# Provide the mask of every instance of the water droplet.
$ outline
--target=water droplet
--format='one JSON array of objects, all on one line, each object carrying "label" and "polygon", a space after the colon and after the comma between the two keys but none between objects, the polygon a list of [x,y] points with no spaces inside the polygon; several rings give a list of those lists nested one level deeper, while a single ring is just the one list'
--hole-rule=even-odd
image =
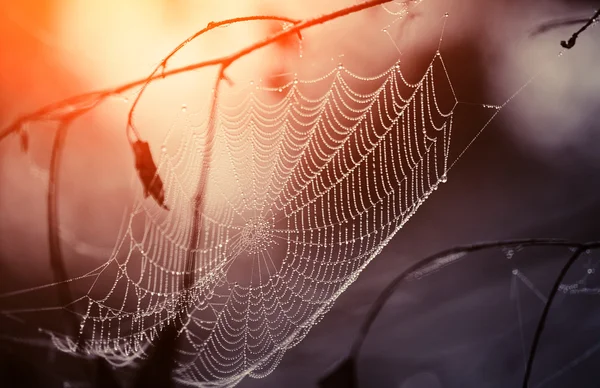
[{"label": "water droplet", "polygon": [[594,269],[590,268],[587,270],[588,275],[589,274],[593,274],[594,273]]},{"label": "water droplet", "polygon": [[518,269],[513,269],[512,272],[513,275],[517,275],[518,273]]},{"label": "water droplet", "polygon": [[339,65],[338,63],[338,68],[339,70],[343,69],[343,65],[340,63]]},{"label": "water droplet", "polygon": [[448,175],[444,174],[440,177],[440,182],[445,183],[447,182],[447,176]]},{"label": "water droplet", "polygon": [[382,32],[387,33],[387,28],[383,28],[382,31]]},{"label": "water droplet", "polygon": [[128,97],[124,97],[123,100],[125,103],[128,103],[129,101]]},{"label": "water droplet", "polygon": [[445,12],[444,17],[449,17],[449,12]]},{"label": "water droplet", "polygon": [[279,89],[278,87],[278,91],[281,92],[284,90],[280,87]]},{"label": "water droplet", "polygon": [[298,80],[296,79],[294,79],[293,83],[296,84],[298,84]]},{"label": "water droplet", "polygon": [[181,108],[181,109],[184,113],[187,109],[187,105],[185,104],[183,104]]},{"label": "water droplet", "polygon": [[163,153],[167,151],[167,148],[164,144],[162,147],[161,145],[161,150]]},{"label": "water droplet", "polygon": [[250,85],[254,85],[254,81],[251,80],[250,83]]}]

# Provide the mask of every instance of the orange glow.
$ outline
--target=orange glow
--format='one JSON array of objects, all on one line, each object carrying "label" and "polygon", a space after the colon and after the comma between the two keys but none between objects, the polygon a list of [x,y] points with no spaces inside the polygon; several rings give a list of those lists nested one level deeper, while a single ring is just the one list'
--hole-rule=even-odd
[{"label": "orange glow", "polygon": [[[133,0],[129,1],[107,0],[68,1],[56,0],[0,0],[0,127],[4,127],[18,117],[46,105],[71,96],[145,77],[177,45],[211,21],[256,14],[263,10],[285,15],[289,11],[276,4],[267,8],[261,1]],[[60,183],[61,235],[72,246],[73,241],[83,242],[90,252],[111,252],[125,207],[131,194],[132,154],[125,137],[126,114],[137,89],[123,96],[128,98],[128,105],[121,99],[110,99],[72,124],[65,150]],[[0,151],[2,180],[10,190],[2,192],[0,207],[5,215],[2,220],[5,238],[24,242],[11,246],[10,256],[21,259],[8,261],[19,274],[47,256],[45,214],[48,166],[53,125],[31,125],[31,141],[29,153],[20,153],[16,138],[11,136]],[[213,86],[215,72],[211,70],[171,78],[150,87],[140,106],[140,113],[135,117],[141,133],[156,152],[183,104],[197,107]],[[268,32],[266,23],[258,22],[218,29],[185,48],[168,63],[171,68],[228,54],[265,36]],[[259,77],[264,54],[273,51],[266,50],[234,65],[227,73],[237,84],[246,84],[247,80]],[[96,266],[95,260],[104,260],[106,255],[98,255],[87,263],[75,262],[72,252],[65,252],[69,272],[76,265]],[[319,8],[307,7],[295,17],[318,14]],[[41,266],[39,274],[49,282],[49,275]],[[25,213],[15,209],[29,209]]]},{"label": "orange glow", "polygon": [[[0,5],[0,78],[2,123],[42,105],[78,93],[117,85],[149,74],[162,58],[179,43],[211,21],[243,15],[255,14],[258,2],[229,0],[216,2],[198,1],[135,0],[124,2],[117,0],[61,1],[57,0],[39,1],[33,0],[19,1],[1,0]],[[170,68],[225,54],[264,36],[264,32],[255,22],[234,31],[223,30],[201,39],[191,50],[182,50],[169,64]],[[179,82],[179,87],[171,88],[172,93],[184,92],[185,83]],[[213,81],[207,78],[199,87],[211,88]],[[253,69],[247,68],[243,72],[247,74]]]},{"label": "orange glow", "polygon": [[[328,2],[317,1],[233,0],[211,1],[189,0],[98,0],[76,1],[52,0],[26,0],[20,1],[0,0],[0,84],[1,124],[40,106],[75,94],[112,86],[143,77],[150,73],[163,57],[186,38],[212,21],[235,17],[262,14],[276,14],[302,19],[350,5],[348,0],[339,0]],[[170,68],[228,54],[262,38],[280,27],[269,23],[255,22],[239,26],[234,26],[210,33],[176,55],[169,63]],[[229,69],[229,77],[242,82],[263,76],[265,71],[287,70],[280,59],[265,64],[265,54],[271,55],[278,49],[293,57],[292,51],[299,51],[293,42],[286,42],[285,48],[277,45],[252,55]],[[348,41],[340,45],[341,38],[348,35],[346,20],[333,22],[325,40],[323,36],[301,48],[306,54],[314,47],[319,57],[336,62],[349,53],[340,46],[348,46]],[[185,98],[190,89],[189,82],[181,79],[171,81],[163,96],[163,101],[170,101],[173,94]],[[197,83],[197,89],[211,89],[214,80],[208,72]],[[351,51],[360,56],[362,61],[379,56],[365,55],[361,43],[355,41]],[[379,29],[373,28],[370,34],[382,34]],[[348,22],[355,24],[357,18],[347,18]],[[364,47],[372,51],[372,43]],[[153,105],[161,103],[159,98]],[[390,42],[383,40],[390,47]]]},{"label": "orange glow", "polygon": [[[147,0],[136,0],[124,2],[117,0],[94,0],[82,2],[71,2],[62,7],[58,17],[59,21],[58,33],[62,42],[78,55],[74,59],[75,68],[83,69],[96,80],[106,85],[127,81],[138,78],[149,71],[180,42],[210,22],[234,16],[252,13],[252,2],[239,2],[225,1],[215,2]],[[210,58],[223,53],[222,47],[235,47],[241,44],[247,44],[256,39],[256,25],[243,35],[220,34],[218,43],[209,38],[202,38],[197,52],[182,51],[175,63],[188,63]]]},{"label": "orange glow", "polygon": [[[309,18],[354,4],[354,0],[297,0],[293,1],[261,0],[248,1],[232,0],[211,1],[205,0],[93,0],[77,1],[55,0],[0,1],[0,127],[44,105],[78,94],[114,86],[148,76],[166,55],[181,42],[211,22],[236,17],[262,14],[281,15],[300,19]],[[132,187],[131,177],[135,174],[132,151],[125,138],[126,114],[138,89],[107,100],[71,125],[61,170],[61,231],[63,238],[88,244],[86,251],[107,252],[115,241],[124,208],[130,202],[133,187],[139,190],[139,181]],[[249,81],[265,78],[264,84],[276,85],[267,77],[277,75],[288,81],[297,70],[300,78],[318,78],[344,60],[357,72],[376,73],[390,64],[385,59],[397,59],[397,49],[381,30],[382,22],[373,23],[373,17],[386,13],[373,10],[345,18],[305,31],[301,59],[298,45],[292,41],[262,49],[232,65],[226,72],[236,85],[247,86]],[[8,150],[2,173],[3,182],[10,182],[11,190],[1,193],[0,210],[7,210],[2,221],[15,239],[32,236],[43,242],[46,238],[45,203],[48,164],[53,123],[32,125],[30,152],[20,153],[16,137],[2,144]],[[153,153],[160,156],[160,147],[165,142],[170,147],[177,135],[165,140],[168,132],[187,129],[188,122],[178,121],[178,115],[190,120],[192,126],[202,122],[202,117],[192,114],[203,109],[215,81],[216,67],[206,71],[192,72],[153,83],[141,101],[135,119],[143,139],[149,142]],[[229,54],[263,38],[281,27],[271,22],[253,22],[217,29],[187,46],[167,63],[169,69]],[[25,243],[18,246],[18,256],[33,262],[47,254],[47,245]],[[181,115],[184,103],[188,108],[188,114]],[[13,209],[29,209],[26,215]]]}]

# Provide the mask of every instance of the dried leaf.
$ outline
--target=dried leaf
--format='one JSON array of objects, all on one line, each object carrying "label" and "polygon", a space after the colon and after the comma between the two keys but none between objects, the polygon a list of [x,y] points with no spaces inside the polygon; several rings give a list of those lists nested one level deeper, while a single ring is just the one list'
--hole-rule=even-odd
[{"label": "dried leaf", "polygon": [[132,146],[135,156],[136,162],[135,166],[144,187],[144,197],[152,196],[160,206],[169,211],[169,209],[164,202],[165,200],[164,185],[158,173],[157,168],[152,156],[148,142],[136,141]]}]

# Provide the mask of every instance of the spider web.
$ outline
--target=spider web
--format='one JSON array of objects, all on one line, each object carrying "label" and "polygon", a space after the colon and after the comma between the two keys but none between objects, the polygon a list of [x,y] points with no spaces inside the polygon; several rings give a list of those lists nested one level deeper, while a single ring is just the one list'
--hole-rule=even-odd
[{"label": "spider web", "polygon": [[[307,81],[294,80],[280,89],[252,87],[240,94],[238,103],[219,104],[216,136],[202,222],[204,235],[194,256],[196,262],[195,281],[187,297],[193,307],[181,335],[185,343],[177,370],[181,380],[234,382],[249,374],[258,378],[272,371],[287,349],[298,343],[372,258],[376,255],[446,177],[453,110],[443,110],[436,99],[436,87],[450,87],[441,56],[438,52],[418,83],[407,82],[398,63],[379,75],[368,77],[358,75],[340,65],[319,79]],[[166,185],[166,198],[172,210],[165,214],[152,202],[139,198],[114,254],[96,276],[95,284],[86,296],[87,307],[81,321],[80,334],[89,353],[131,360],[173,319],[178,319],[176,308],[185,270],[195,186],[200,177],[205,121],[195,127],[189,117],[186,127],[192,130],[173,154],[164,145],[159,169]],[[313,98],[304,89],[325,91]],[[273,102],[272,93],[281,94],[279,101]],[[442,82],[433,82],[438,72]]]},{"label": "spider web", "polygon": [[[192,237],[194,198],[201,175],[208,112],[184,106],[167,134],[159,151],[159,172],[165,185],[165,197],[171,211],[166,211],[140,193],[127,217],[112,254],[101,267],[79,278],[92,283],[88,290],[71,305],[58,307],[78,316],[79,333],[74,337],[40,329],[53,337],[54,345],[65,351],[83,350],[120,365],[132,363],[146,354],[164,327],[183,318],[175,375],[180,382],[205,386],[233,386],[246,376],[264,377],[275,368],[287,350],[299,343],[361,272],[447,177],[454,107],[458,104],[439,49],[420,78],[411,83],[398,61],[378,75],[361,75],[342,65],[315,79],[295,79],[277,88],[254,84],[220,97],[215,120],[216,131],[200,235]],[[186,260],[191,255],[195,262],[192,288],[185,290],[181,286],[187,273]],[[178,300],[183,295],[191,308],[186,316],[179,315]],[[11,315],[24,314],[28,311],[11,310]]]}]

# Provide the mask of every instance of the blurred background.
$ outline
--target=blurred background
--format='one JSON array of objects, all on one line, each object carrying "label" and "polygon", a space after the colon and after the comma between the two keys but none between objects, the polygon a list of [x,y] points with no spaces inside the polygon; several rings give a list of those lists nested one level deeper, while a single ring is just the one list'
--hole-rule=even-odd
[{"label": "blurred background", "polygon": [[[429,62],[442,35],[441,49],[459,102],[452,142],[452,167],[446,184],[436,191],[303,341],[285,355],[279,367],[265,379],[244,379],[240,387],[311,387],[333,363],[345,356],[367,309],[388,281],[416,260],[446,247],[479,241],[509,238],[552,237],[585,241],[598,239],[600,158],[597,119],[600,78],[596,72],[600,53],[597,28],[584,33],[574,49],[559,57],[559,41],[568,38],[578,26],[569,26],[534,35],[537,27],[550,20],[590,17],[597,1],[426,0],[401,20],[383,9],[370,10],[306,32],[302,43],[288,40],[257,53],[231,69],[230,78],[240,83],[261,79],[276,86],[298,72],[307,76],[324,73],[341,62],[359,72],[379,72],[399,58],[409,67]],[[523,348],[528,349],[545,297],[569,250],[527,248],[508,256],[500,249],[473,255],[426,278],[405,284],[392,298],[377,321],[358,360],[359,386],[415,388],[458,387],[518,387],[524,370]],[[274,14],[305,18],[351,5],[353,1],[233,1],[141,0],[121,1],[0,1],[0,128],[38,107],[76,94],[115,85],[147,75],[174,46],[208,22],[241,15]],[[75,124],[66,146],[60,202],[67,267],[72,276],[98,266],[112,249],[123,215],[123,203],[131,199],[132,156],[126,141],[124,115],[135,93],[110,100]],[[0,143],[0,294],[53,281],[48,264],[45,203],[52,125],[40,124],[30,128],[30,152],[24,154],[14,136]],[[596,387],[599,380],[597,348],[600,338],[599,296],[592,291],[584,295],[563,293],[554,309],[531,381],[539,387]],[[42,386],[90,386],[79,367],[82,362],[51,350],[47,343],[36,342],[22,323],[0,316],[0,354],[16,375],[19,369]],[[279,23],[255,23],[239,28],[223,28],[182,52],[169,66],[176,66],[234,51],[281,28]],[[198,97],[184,81],[174,81],[146,103],[155,123],[171,123],[182,104]],[[598,254],[590,251],[568,276],[594,290]],[[499,105],[512,99],[467,149],[493,112],[481,104]],[[143,133],[152,145],[160,142],[164,135],[158,124]],[[214,72],[200,75],[196,89],[204,92],[212,88]],[[442,34],[444,12],[450,15]]]}]

